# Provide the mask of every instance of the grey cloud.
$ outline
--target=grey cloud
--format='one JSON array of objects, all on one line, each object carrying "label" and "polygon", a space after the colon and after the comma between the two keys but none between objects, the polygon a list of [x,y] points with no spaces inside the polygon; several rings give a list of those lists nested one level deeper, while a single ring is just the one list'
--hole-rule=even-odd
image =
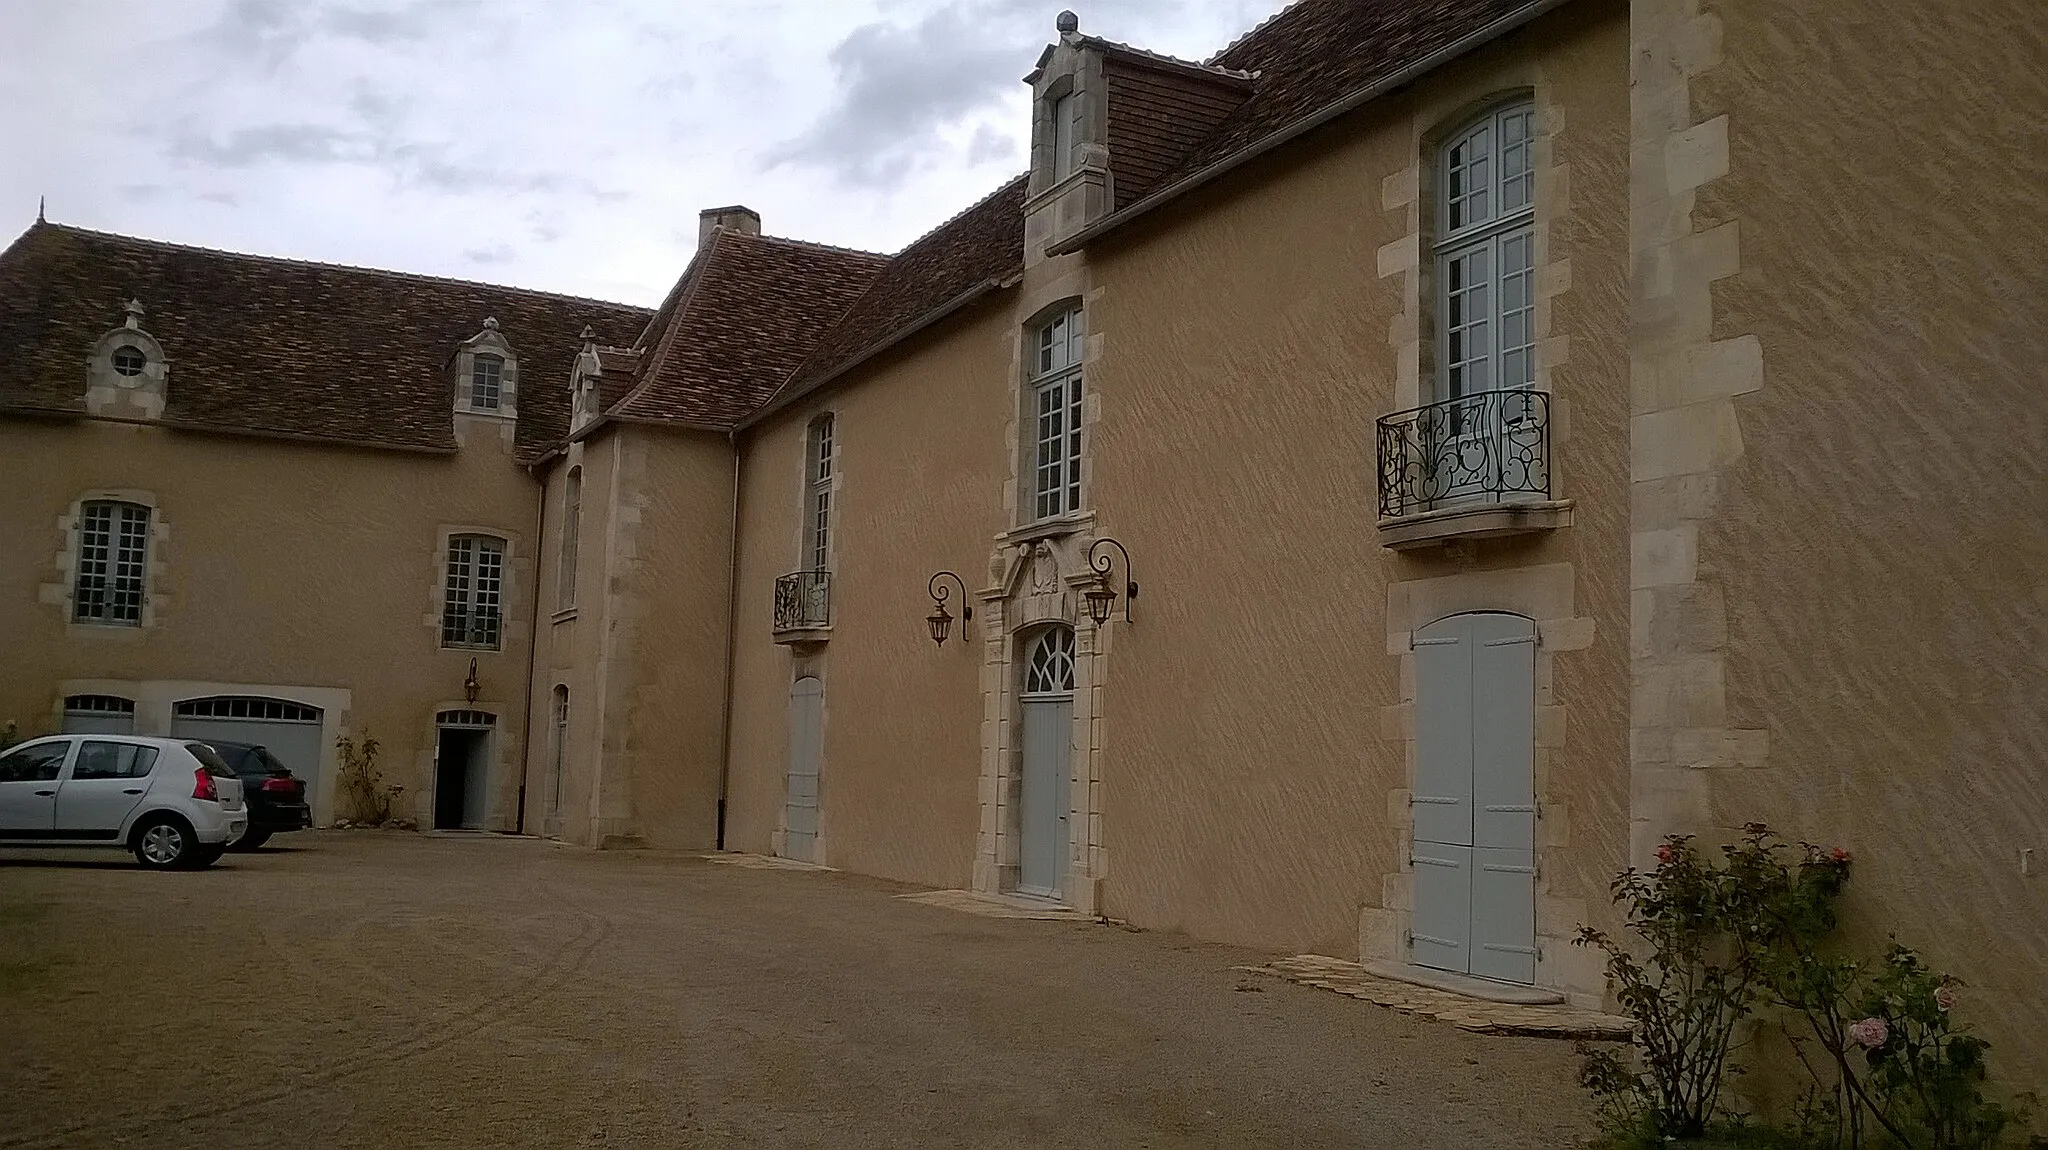
[{"label": "grey cloud", "polygon": [[238,197],[233,194],[225,192],[208,192],[199,194],[197,198],[202,201],[219,205],[232,207],[239,206],[240,201]]},{"label": "grey cloud", "polygon": [[357,41],[379,48],[425,42],[442,22],[477,11],[481,0],[419,0],[398,4],[331,3],[273,0],[231,0],[219,21],[202,35],[202,39],[232,58],[273,71],[314,40],[328,38]]},{"label": "grey cloud", "polygon": [[463,257],[475,264],[495,264],[508,262],[514,258],[515,253],[509,245],[501,243],[488,248],[478,248],[464,249]]},{"label": "grey cloud", "polygon": [[970,164],[978,165],[1011,160],[1018,156],[1020,148],[1016,139],[988,125],[981,125],[968,144],[967,159]]},{"label": "grey cloud", "polygon": [[240,169],[276,162],[367,162],[375,159],[379,150],[376,141],[365,133],[349,132],[326,125],[307,123],[278,123],[235,130],[220,139],[187,131],[173,138],[165,152],[172,159],[217,168]]},{"label": "grey cloud", "polygon": [[317,123],[277,123],[234,130],[219,138],[186,129],[174,135],[164,152],[173,161],[217,169],[241,170],[271,164],[349,164],[384,169],[397,186],[457,193],[484,191],[579,196],[608,204],[626,198],[626,193],[598,186],[589,180],[562,173],[520,171],[493,165],[464,162],[449,144],[396,141],[385,131],[350,130]]},{"label": "grey cloud", "polygon": [[169,190],[162,184],[127,184],[118,186],[115,191],[121,198],[130,202],[147,202],[161,199]]}]

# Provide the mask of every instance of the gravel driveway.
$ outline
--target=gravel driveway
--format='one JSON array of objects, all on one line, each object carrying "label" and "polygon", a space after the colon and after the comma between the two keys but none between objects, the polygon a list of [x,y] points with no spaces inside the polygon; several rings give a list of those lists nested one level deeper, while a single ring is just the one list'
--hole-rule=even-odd
[{"label": "gravel driveway", "polygon": [[1589,1120],[1567,1043],[1483,1037],[1231,968],[1270,957],[1168,935],[1080,923],[989,919],[894,898],[912,888],[847,875],[714,865],[693,856],[581,850],[503,837],[449,838],[367,832],[303,832],[202,873],[145,874],[114,853],[0,851],[0,1147],[53,1146],[992,1146],[1332,1146],[1410,1148],[1571,1147],[1585,1138]]}]

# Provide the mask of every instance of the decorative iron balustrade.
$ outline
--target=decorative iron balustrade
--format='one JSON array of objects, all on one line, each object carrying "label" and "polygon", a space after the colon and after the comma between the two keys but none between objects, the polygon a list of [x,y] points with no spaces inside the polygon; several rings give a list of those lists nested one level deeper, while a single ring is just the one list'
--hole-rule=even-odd
[{"label": "decorative iron balustrade", "polygon": [[774,630],[778,632],[824,627],[830,624],[830,572],[821,570],[795,572],[778,577],[775,584],[774,605]]},{"label": "decorative iron balustrade", "polygon": [[1451,503],[1547,499],[1550,491],[1549,394],[1521,388],[1473,394],[1382,417],[1377,424],[1380,518],[1391,518],[1422,513]]}]

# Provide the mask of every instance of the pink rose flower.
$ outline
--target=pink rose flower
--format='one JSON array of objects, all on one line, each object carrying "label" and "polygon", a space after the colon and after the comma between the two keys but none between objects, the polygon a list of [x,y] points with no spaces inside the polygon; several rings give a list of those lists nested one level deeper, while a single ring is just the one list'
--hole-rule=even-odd
[{"label": "pink rose flower", "polygon": [[1674,852],[1670,844],[1662,844],[1656,848],[1655,855],[1659,863],[1668,864],[1673,861]]},{"label": "pink rose flower", "polygon": [[1829,856],[1831,860],[1837,863],[1847,863],[1851,861],[1851,853],[1842,848],[1838,847],[1832,850]]},{"label": "pink rose flower", "polygon": [[1869,1049],[1874,1049],[1883,1045],[1888,1037],[1888,1028],[1885,1021],[1878,1017],[1870,1017],[1850,1024],[1848,1028],[1848,1036],[1859,1045]]},{"label": "pink rose flower", "polygon": [[1935,990],[1933,997],[1938,1008],[1944,1012],[1949,1011],[1955,1004],[1957,1000],[1957,994],[1951,986],[1943,985]]}]

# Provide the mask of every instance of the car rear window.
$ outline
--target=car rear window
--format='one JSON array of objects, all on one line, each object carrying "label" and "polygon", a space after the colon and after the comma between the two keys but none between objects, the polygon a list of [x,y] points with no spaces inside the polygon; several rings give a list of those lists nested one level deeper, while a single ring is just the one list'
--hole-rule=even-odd
[{"label": "car rear window", "polygon": [[185,745],[187,751],[200,761],[210,775],[222,778],[237,778],[236,774],[215,750],[206,744],[194,742]]},{"label": "car rear window", "polygon": [[287,764],[278,759],[264,748],[256,748],[255,755],[266,769],[273,774],[290,773],[290,769]]}]

